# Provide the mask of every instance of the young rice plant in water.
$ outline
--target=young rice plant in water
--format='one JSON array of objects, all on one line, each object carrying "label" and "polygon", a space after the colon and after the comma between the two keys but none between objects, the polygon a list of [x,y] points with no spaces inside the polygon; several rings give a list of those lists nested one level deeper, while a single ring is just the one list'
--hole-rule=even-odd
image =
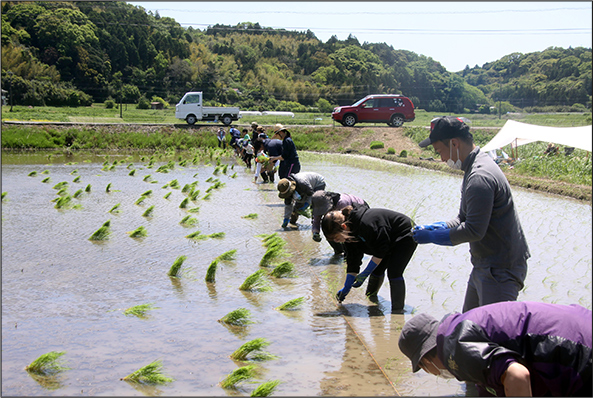
[{"label": "young rice plant in water", "polygon": [[281,382],[280,380],[271,380],[260,385],[252,392],[250,396],[253,397],[267,397],[271,395],[276,388]]},{"label": "young rice plant in water", "polygon": [[122,378],[121,380],[137,383],[150,384],[163,384],[168,383],[174,381],[174,379],[163,374],[162,370],[163,366],[161,360],[157,360]]},{"label": "young rice plant in water", "polygon": [[219,320],[220,323],[236,326],[243,326],[250,323],[254,323],[250,319],[251,313],[248,309],[244,308],[239,308],[239,309],[231,311],[220,319]]},{"label": "young rice plant in water", "polygon": [[268,291],[272,290],[266,277],[266,271],[263,269],[261,269],[248,276],[239,289],[246,291]]},{"label": "young rice plant in water", "polygon": [[300,306],[305,300],[304,297],[301,297],[290,300],[275,309],[279,310],[293,310]]},{"label": "young rice plant in water", "polygon": [[147,236],[147,230],[142,226],[139,227],[133,231],[127,233],[133,238],[143,237]]},{"label": "young rice plant in water", "polygon": [[215,258],[211,263],[208,268],[206,274],[205,281],[210,283],[215,282],[215,278],[216,272],[218,265],[219,260]]},{"label": "young rice plant in water", "polygon": [[270,343],[267,339],[263,338],[256,338],[256,339],[249,341],[245,343],[232,353],[230,356],[231,359],[239,361],[245,361],[249,359],[254,360],[260,361],[272,359],[276,358],[275,356],[267,352],[262,349],[270,345]]},{"label": "young rice plant in water", "polygon": [[144,318],[147,314],[146,313],[151,310],[158,309],[158,307],[154,307],[154,303],[145,303],[147,304],[142,304],[130,307],[131,308],[126,309],[123,311],[124,315],[129,316],[135,316],[140,318]]},{"label": "young rice plant in water", "polygon": [[35,360],[30,364],[25,367],[25,371],[26,370],[33,373],[46,375],[51,374],[55,374],[68,369],[59,359],[66,353],[64,351],[60,352],[56,351],[52,351],[42,355]]},{"label": "young rice plant in water", "polygon": [[270,274],[272,276],[279,278],[285,277],[292,276],[292,275],[294,271],[294,264],[290,262],[286,261],[284,261],[275,267]]},{"label": "young rice plant in water", "polygon": [[182,264],[186,260],[187,256],[181,255],[183,256],[180,256],[175,260],[168,273],[169,276],[173,277],[177,277]]},{"label": "young rice plant in water", "polygon": [[236,369],[224,378],[221,382],[221,387],[226,388],[235,388],[238,383],[255,377],[255,365],[250,365],[242,367]]}]

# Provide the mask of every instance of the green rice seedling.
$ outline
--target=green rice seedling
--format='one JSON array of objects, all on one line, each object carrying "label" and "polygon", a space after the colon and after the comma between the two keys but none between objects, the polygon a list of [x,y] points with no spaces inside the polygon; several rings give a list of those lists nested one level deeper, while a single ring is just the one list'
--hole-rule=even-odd
[{"label": "green rice seedling", "polygon": [[40,173],[42,174],[49,174],[50,173],[49,170],[44,170],[44,171]]},{"label": "green rice seedling", "polygon": [[85,188],[85,192],[90,193],[91,191],[91,184],[88,184]]},{"label": "green rice seedling", "polygon": [[155,206],[153,205],[151,206],[145,210],[145,212],[141,215],[144,217],[151,217],[153,213],[154,209]]},{"label": "green rice seedling", "polygon": [[258,214],[256,213],[250,213],[250,214],[243,216],[242,217],[242,218],[247,219],[256,219],[258,218]]},{"label": "green rice seedling", "polygon": [[292,275],[294,271],[294,264],[290,262],[286,261],[279,264],[274,268],[270,274],[272,276],[279,278],[286,277]]},{"label": "green rice seedling", "polygon": [[237,173],[236,172],[229,177],[233,178],[236,178],[237,177]]},{"label": "green rice seedling", "polygon": [[163,198],[168,199],[172,192],[169,192],[163,196],[165,197]]},{"label": "green rice seedling", "polygon": [[230,261],[235,259],[235,255],[237,251],[235,248],[224,253],[217,257],[220,261]]},{"label": "green rice seedling", "polygon": [[201,198],[204,200],[209,200],[211,195],[211,193],[208,193]]},{"label": "green rice seedling", "polygon": [[74,170],[69,174],[72,175],[78,174],[78,170],[76,169]]},{"label": "green rice seedling", "polygon": [[111,232],[109,226],[102,225],[98,230],[96,230],[89,238],[89,240],[94,241],[101,241],[109,239],[109,236]]},{"label": "green rice seedling", "polygon": [[189,197],[191,201],[195,201],[197,200],[200,193],[200,190],[195,190],[191,192]]},{"label": "green rice seedling", "polygon": [[280,380],[270,380],[272,381],[268,381],[261,384],[252,392],[250,396],[253,397],[267,397],[271,395],[276,388],[281,382]]},{"label": "green rice seedling", "polygon": [[149,174],[150,175],[146,175],[143,179],[143,181],[147,181],[151,179],[151,175]]},{"label": "green rice seedling", "polygon": [[47,353],[40,356],[24,368],[28,372],[44,375],[48,375],[55,374],[68,369],[60,359],[66,352],[51,351]]},{"label": "green rice seedling", "polygon": [[110,220],[108,220],[101,226],[110,227]]},{"label": "green rice seedling", "polygon": [[79,183],[81,179],[81,176],[78,176],[74,178],[73,183]]},{"label": "green rice seedling", "polygon": [[59,196],[66,196],[68,193],[68,189],[69,188],[65,187],[61,189],[57,192],[58,197]]},{"label": "green rice seedling", "polygon": [[204,240],[208,238],[208,235],[202,235],[200,231],[196,231],[186,236],[186,238],[192,239],[195,240]]},{"label": "green rice seedling", "polygon": [[37,171],[33,171],[28,174],[29,177],[33,177],[37,176]]},{"label": "green rice seedling", "polygon": [[54,206],[56,209],[60,209],[68,207],[71,203],[72,198],[70,195],[66,195],[59,198],[56,202]]},{"label": "green rice seedling", "polygon": [[102,165],[102,166],[106,166],[109,165],[109,161],[107,160],[105,160]]},{"label": "green rice seedling", "polygon": [[210,183],[216,180],[215,178],[211,176],[212,177],[210,177],[205,181],[208,183]]},{"label": "green rice seedling", "polygon": [[169,188],[170,184],[171,183],[168,183],[166,184],[160,188],[165,189]]},{"label": "green rice seedling", "polygon": [[133,231],[127,233],[133,238],[143,237],[147,236],[147,230],[142,226],[139,227]]},{"label": "green rice seedling", "polygon": [[224,378],[220,383],[222,388],[235,388],[238,383],[255,377],[256,373],[255,372],[255,365],[249,365],[242,367],[236,369]]},{"label": "green rice seedling", "polygon": [[82,195],[83,191],[84,190],[80,189],[78,190],[73,194],[73,198],[78,198]]},{"label": "green rice seedling", "polygon": [[177,258],[172,265],[168,273],[168,276],[173,277],[177,277],[182,264],[186,260],[187,256],[182,255]]},{"label": "green rice seedling", "polygon": [[215,278],[216,272],[218,265],[219,260],[215,258],[211,263],[207,269],[205,280],[207,282],[211,282],[209,283],[215,282]]},{"label": "green rice seedling", "polygon": [[129,316],[135,316],[141,318],[143,318],[147,316],[147,312],[151,310],[157,309],[160,307],[156,307],[155,308],[154,303],[145,303],[147,304],[142,304],[130,307],[124,310],[123,311],[124,315]]},{"label": "green rice seedling", "polygon": [[223,232],[216,232],[218,233],[213,233],[208,235],[209,238],[216,239],[220,239],[225,237],[225,233]]},{"label": "green rice seedling", "polygon": [[64,189],[63,188],[68,186],[68,182],[64,181],[58,183],[52,188],[58,190]]},{"label": "green rice seedling", "polygon": [[169,171],[169,167],[168,169],[167,165],[162,165],[158,168],[157,168],[156,172],[159,173],[168,173]]},{"label": "green rice seedling", "polygon": [[180,189],[181,187],[177,179],[175,179],[169,182],[169,186],[174,189]]},{"label": "green rice seedling", "polygon": [[187,165],[188,161],[187,159],[184,160],[179,162],[179,166],[181,167],[185,167]]},{"label": "green rice seedling", "polygon": [[140,196],[135,202],[136,205],[141,205],[144,201],[146,198],[146,196]]},{"label": "green rice seedling", "polygon": [[220,169],[220,166],[216,166],[213,172],[214,175],[218,175],[220,171],[221,167]]},{"label": "green rice seedling", "polygon": [[126,168],[129,169],[131,169],[133,167],[133,163],[129,163]]},{"label": "green rice seedling", "polygon": [[40,182],[45,183],[49,183],[50,181],[50,177],[47,177],[45,178]]},{"label": "green rice seedling", "polygon": [[226,164],[222,166],[222,173],[226,175],[227,174],[228,164]]},{"label": "green rice seedling", "polygon": [[181,208],[185,209],[187,206],[190,200],[190,199],[186,197],[186,198],[183,199],[179,206],[179,208]]},{"label": "green rice seedling", "polygon": [[250,318],[251,318],[251,313],[249,309],[243,308],[239,308],[232,311],[227,314],[217,321],[228,325],[239,326],[243,326],[248,324],[253,323]]},{"label": "green rice seedling", "polygon": [[2,201],[3,200],[6,198],[7,194],[7,192],[2,192],[1,197]]},{"label": "green rice seedling", "polygon": [[189,184],[185,184],[182,189],[181,192],[184,193],[189,193],[191,189],[190,185]]},{"label": "green rice seedling", "polygon": [[120,380],[136,383],[160,385],[174,381],[174,379],[165,375],[162,371],[163,367],[161,360],[157,360],[124,377]]},{"label": "green rice seedling", "polygon": [[190,215],[186,215],[180,222],[181,225],[188,226],[192,226],[198,223],[198,220]]},{"label": "green rice seedling", "polygon": [[144,192],[141,196],[146,196],[144,197],[151,196],[153,192],[152,190],[148,190]]},{"label": "green rice seedling", "polygon": [[283,254],[283,249],[282,245],[270,245],[268,248],[260,261],[259,265],[263,267],[266,267],[271,265],[274,260],[275,260]]},{"label": "green rice seedling", "polygon": [[127,174],[130,176],[134,176],[136,171],[137,170],[133,169]]},{"label": "green rice seedling", "polygon": [[120,206],[120,203],[118,203],[112,207],[108,212],[111,213],[118,213],[121,211],[119,210],[118,210]]},{"label": "green rice seedling", "polygon": [[261,269],[248,276],[239,288],[239,289],[245,291],[268,291],[272,290],[266,277],[266,270]]},{"label": "green rice seedling", "polygon": [[247,342],[242,345],[230,355],[231,359],[239,361],[245,361],[249,359],[256,360],[264,360],[276,358],[275,356],[262,350],[264,348],[270,345],[270,343],[267,339],[263,338],[257,338]]},{"label": "green rice seedling", "polygon": [[301,297],[290,300],[276,308],[278,310],[293,310],[297,308],[305,301],[304,297]]},{"label": "green rice seedling", "polygon": [[198,213],[200,209],[200,207],[196,207],[186,210],[191,213]]},{"label": "green rice seedling", "polygon": [[112,183],[108,183],[105,190],[107,193],[111,192],[111,187]]}]

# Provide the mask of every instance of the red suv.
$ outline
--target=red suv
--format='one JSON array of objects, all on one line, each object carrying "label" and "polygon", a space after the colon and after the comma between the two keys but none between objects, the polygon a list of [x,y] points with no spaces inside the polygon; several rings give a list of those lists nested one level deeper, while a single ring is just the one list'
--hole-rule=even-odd
[{"label": "red suv", "polygon": [[391,126],[396,127],[402,126],[404,122],[410,122],[415,119],[414,106],[410,99],[401,95],[387,94],[381,95],[371,95],[367,96],[350,106],[336,107],[332,113],[332,118],[343,125],[349,127],[353,127],[356,123],[367,122],[384,122]]}]

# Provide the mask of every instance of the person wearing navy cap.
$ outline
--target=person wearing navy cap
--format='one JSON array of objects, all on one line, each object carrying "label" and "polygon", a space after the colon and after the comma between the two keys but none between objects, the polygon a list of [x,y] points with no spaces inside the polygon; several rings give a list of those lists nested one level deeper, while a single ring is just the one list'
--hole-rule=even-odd
[{"label": "person wearing navy cap", "polygon": [[434,149],[449,166],[464,171],[461,192],[461,203],[457,217],[446,222],[442,221],[431,224],[414,226],[413,239],[419,244],[429,243],[447,246],[469,243],[471,262],[473,266],[468,282],[463,307],[463,312],[479,306],[504,301],[516,301],[519,291],[523,288],[527,270],[527,260],[530,254],[526,239],[520,223],[509,184],[504,174],[490,156],[475,145],[469,127],[462,119],[451,116],[432,119],[429,137],[418,144],[423,148],[432,145]]}]

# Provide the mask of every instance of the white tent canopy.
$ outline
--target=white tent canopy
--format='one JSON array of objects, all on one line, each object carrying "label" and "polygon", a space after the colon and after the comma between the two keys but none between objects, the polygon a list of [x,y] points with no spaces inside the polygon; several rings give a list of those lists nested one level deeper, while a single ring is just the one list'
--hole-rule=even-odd
[{"label": "white tent canopy", "polygon": [[589,151],[592,151],[592,126],[572,127],[554,127],[540,126],[523,123],[512,120],[508,120],[495,137],[487,144],[481,148],[482,151],[487,152],[498,149],[510,144],[516,147],[522,145],[537,141],[550,142]]}]

